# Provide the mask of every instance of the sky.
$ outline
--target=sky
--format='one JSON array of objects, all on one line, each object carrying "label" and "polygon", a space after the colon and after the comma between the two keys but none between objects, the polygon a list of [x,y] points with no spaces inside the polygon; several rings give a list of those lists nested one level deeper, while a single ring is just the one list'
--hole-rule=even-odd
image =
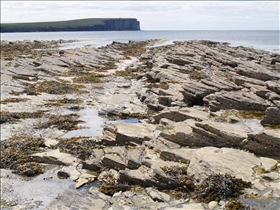
[{"label": "sky", "polygon": [[42,1],[13,1],[1,0],[1,23],[22,22],[38,22],[51,21],[68,20],[86,18],[137,18],[140,22],[141,30],[279,30],[280,26],[279,19],[280,2],[276,1],[134,1]]}]

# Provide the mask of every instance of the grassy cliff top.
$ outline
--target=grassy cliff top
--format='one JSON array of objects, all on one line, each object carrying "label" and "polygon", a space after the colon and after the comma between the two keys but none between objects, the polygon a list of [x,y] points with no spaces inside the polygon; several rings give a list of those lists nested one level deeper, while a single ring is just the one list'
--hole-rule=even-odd
[{"label": "grassy cliff top", "polygon": [[41,27],[68,27],[66,26],[74,27],[89,26],[102,25],[106,22],[105,21],[114,19],[131,20],[137,20],[134,18],[88,18],[86,19],[69,20],[65,21],[58,21],[40,22],[36,22],[16,23],[1,23],[1,26],[4,27],[8,28],[25,27],[31,28],[34,27],[34,28]]}]

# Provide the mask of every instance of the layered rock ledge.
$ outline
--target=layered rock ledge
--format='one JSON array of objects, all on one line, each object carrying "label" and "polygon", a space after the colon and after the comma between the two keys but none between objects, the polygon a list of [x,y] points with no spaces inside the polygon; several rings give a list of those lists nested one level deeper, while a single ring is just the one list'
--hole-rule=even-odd
[{"label": "layered rock ledge", "polygon": [[[280,163],[280,54],[243,47],[232,47],[227,44],[205,40],[197,41],[174,42],[170,45],[156,46],[162,40],[149,40],[141,42],[114,43],[97,49],[89,46],[79,49],[59,50],[59,43],[68,41],[59,41],[19,41],[13,42],[1,41],[1,173],[1,206],[11,210],[13,205],[20,209],[34,209],[38,208],[55,209],[162,209],[233,209],[237,206],[241,208],[260,209],[263,204],[266,209],[276,209],[280,204],[279,175]],[[15,183],[28,186],[36,182],[47,192],[58,189],[49,189],[48,185],[65,187],[53,192],[56,197],[47,197],[41,190],[42,196],[35,199],[23,194]],[[64,186],[67,181],[73,182],[74,186]],[[31,177],[29,182],[19,177]]]}]

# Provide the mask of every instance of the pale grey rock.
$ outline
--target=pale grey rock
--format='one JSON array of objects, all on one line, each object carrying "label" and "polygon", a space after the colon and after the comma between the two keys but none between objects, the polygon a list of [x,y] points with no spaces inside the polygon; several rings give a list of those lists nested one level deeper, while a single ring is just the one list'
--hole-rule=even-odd
[{"label": "pale grey rock", "polygon": [[54,200],[45,208],[48,210],[56,210],[67,209],[71,210],[80,209],[88,210],[93,209],[102,209],[107,205],[106,202],[98,197],[94,196],[90,194],[76,191],[64,190],[57,196],[56,200]]},{"label": "pale grey rock", "polygon": [[188,210],[186,209],[199,210],[206,210],[207,208],[208,207],[204,207],[204,205],[200,203],[183,203],[181,204],[180,204],[172,206],[164,207],[160,208],[160,210],[171,210],[184,209]]},{"label": "pale grey rock", "polygon": [[188,119],[193,119],[199,121],[205,120],[209,118],[209,113],[199,110],[195,108],[189,107],[185,107],[187,108],[176,109],[178,108],[170,108],[163,111],[158,114],[152,116],[154,121],[153,122],[157,124],[159,123],[162,118],[165,118],[175,122],[179,122],[184,121]]},{"label": "pale grey rock", "polygon": [[171,198],[170,197],[168,194],[161,192],[151,187],[147,188],[146,189],[146,190],[148,194],[154,201],[163,202],[169,202]]},{"label": "pale grey rock", "polygon": [[111,199],[110,200],[111,205],[110,209],[129,209],[133,210],[142,209],[150,209],[150,205],[151,207],[154,203],[154,202],[147,193],[143,191],[143,192],[138,193],[131,191],[125,191],[127,192],[123,192],[115,193]]},{"label": "pale grey rock", "polygon": [[159,120],[159,124],[165,126],[172,126],[175,122],[166,118],[162,118]]},{"label": "pale grey rock", "polygon": [[32,157],[35,161],[40,162],[52,164],[61,165],[68,165],[77,166],[80,161],[81,160],[77,158],[72,155],[65,153],[61,153],[57,148],[56,150],[52,150],[47,152],[33,154]]},{"label": "pale grey rock", "polygon": [[228,109],[247,110],[251,110],[262,111],[267,110],[265,109],[271,105],[268,103],[263,99],[252,93],[242,92],[227,92],[223,91],[213,94],[211,94],[207,96],[203,99],[207,106],[209,106],[211,111],[217,111],[221,109]]},{"label": "pale grey rock", "polygon": [[259,80],[249,77],[243,76],[236,74],[231,74],[231,76],[233,79],[235,83],[236,84],[240,86],[241,85],[245,85],[247,83],[259,86],[266,87],[266,82]]},{"label": "pale grey rock", "polygon": [[202,79],[200,80],[203,84],[217,88],[220,90],[232,91],[233,90],[239,90],[243,88],[240,86],[238,86],[224,77],[220,77],[214,76],[216,77],[211,77],[211,79]]},{"label": "pale grey rock", "polygon": [[260,157],[261,163],[263,167],[266,172],[271,172],[269,171],[273,170],[277,168],[278,161],[274,159],[270,158],[262,157]]},{"label": "pale grey rock", "polygon": [[188,139],[192,138],[193,136],[193,131],[192,129],[187,123],[183,122],[177,122],[179,123],[174,123],[170,129],[168,130],[162,131],[160,134],[160,136],[166,139],[182,146],[187,146],[188,144]]},{"label": "pale grey rock", "polygon": [[280,176],[279,172],[277,172],[273,171],[275,172],[266,173],[261,175],[262,178],[266,180],[271,181],[278,180],[280,177]]},{"label": "pale grey rock", "polygon": [[251,66],[248,69],[248,66],[239,66],[236,68],[236,72],[241,75],[243,75],[247,77],[256,79],[264,81],[273,80],[275,80],[280,79],[280,75],[278,75],[278,74],[268,70],[266,68],[262,67],[259,66],[250,62]]},{"label": "pale grey rock", "polygon": [[165,157],[170,158],[177,157],[177,161],[184,160],[189,160],[188,175],[193,177],[196,181],[197,180],[201,181],[209,175],[213,173],[228,173],[244,180],[250,181],[252,176],[254,172],[253,168],[261,164],[260,159],[251,153],[239,150],[228,148],[205,147],[198,149],[190,149],[186,148],[176,149],[165,151]]},{"label": "pale grey rock", "polygon": [[280,94],[280,80],[278,79],[279,80],[267,81],[266,83],[269,89],[272,90],[277,93]]},{"label": "pale grey rock", "polygon": [[107,167],[111,169],[111,168],[117,170],[121,170],[126,168],[127,166],[126,160],[124,159],[120,156],[116,154],[105,154],[102,159],[101,164],[103,167]]},{"label": "pale grey rock", "polygon": [[130,169],[136,169],[140,167],[141,165],[144,154],[144,149],[142,148],[138,148],[134,149],[130,149],[128,150],[127,159],[127,167]]},{"label": "pale grey rock", "polygon": [[208,203],[208,206],[210,210],[211,210],[215,209],[218,205],[218,202],[216,201],[211,201],[212,202]]},{"label": "pale grey rock", "polygon": [[76,181],[76,186],[75,184],[76,189],[77,189],[86,184],[89,183],[93,182],[96,178],[96,176],[91,174],[83,173]]},{"label": "pale grey rock", "polygon": [[115,124],[116,136],[116,142],[120,144],[129,144],[129,142],[133,142],[138,144],[142,144],[143,141],[148,141],[153,139],[154,137],[153,133],[152,133],[155,129],[156,127],[153,125],[149,124],[145,124],[141,123],[142,124]]}]

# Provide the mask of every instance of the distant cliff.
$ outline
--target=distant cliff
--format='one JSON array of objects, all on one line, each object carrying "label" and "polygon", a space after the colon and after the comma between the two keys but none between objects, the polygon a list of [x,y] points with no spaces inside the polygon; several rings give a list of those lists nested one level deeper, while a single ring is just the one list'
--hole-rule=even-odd
[{"label": "distant cliff", "polygon": [[89,19],[84,19],[64,21],[46,22],[19,23],[1,23],[1,33],[14,32],[43,32],[66,31],[111,31],[140,30],[140,23],[137,19],[133,18],[91,18]]}]

